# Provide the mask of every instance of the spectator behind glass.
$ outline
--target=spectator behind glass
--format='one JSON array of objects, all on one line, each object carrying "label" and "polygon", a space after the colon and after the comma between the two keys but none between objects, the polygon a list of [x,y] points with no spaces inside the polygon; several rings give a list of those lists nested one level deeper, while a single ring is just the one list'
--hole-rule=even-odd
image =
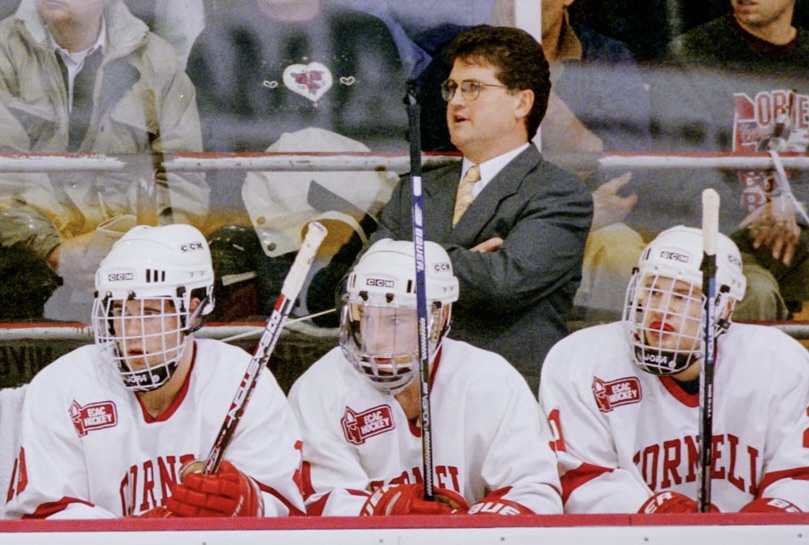
[{"label": "spectator behind glass", "polygon": [[[84,319],[79,303],[91,304],[93,274],[110,243],[137,220],[146,223],[188,223],[201,225],[208,209],[208,189],[201,174],[168,174],[153,167],[151,158],[167,152],[201,151],[200,129],[193,86],[178,64],[171,46],[155,35],[118,0],[67,0],[58,4],[39,0],[23,0],[16,14],[0,22],[0,126],[0,149],[6,152],[129,154],[142,157],[141,167],[114,173],[63,172],[1,175],[0,244],[5,252],[25,255],[54,272],[48,283],[51,292],[60,275],[73,289],[72,305],[57,312],[61,319]],[[9,284],[18,286],[0,305],[5,313],[19,312],[42,316],[41,304],[50,294],[38,290],[36,308],[31,308],[25,268]]]},{"label": "spectator behind glass", "polygon": [[383,21],[365,13],[325,4],[320,0],[247,0],[237,4],[202,31],[192,48],[187,71],[197,87],[205,148],[212,151],[264,151],[284,133],[308,127],[324,128],[360,141],[374,150],[400,149],[406,125],[406,114],[401,102],[405,93],[405,74],[395,43]]},{"label": "spectator behind glass", "polygon": [[[732,0],[733,12],[692,30],[671,43],[670,62],[654,74],[652,90],[660,140],[657,145],[662,150],[755,152],[760,151],[806,152],[809,141],[809,123],[803,113],[809,100],[809,32],[792,24],[794,0],[762,0],[754,4]],[[779,320],[789,318],[809,297],[809,220],[801,213],[775,171],[719,172],[707,171],[676,173],[661,181],[644,213],[654,222],[676,222],[688,218],[698,223],[698,194],[706,184],[715,187],[722,196],[721,228],[741,249],[748,286],[744,301],[738,305],[735,315],[739,320]],[[797,200],[806,202],[809,195],[807,171],[785,172]]]},{"label": "spectator behind glass", "polygon": [[[200,34],[189,57],[188,72],[196,86],[206,151],[257,152],[283,147],[283,151],[346,151],[338,141],[345,136],[373,151],[406,150],[407,115],[403,102],[406,91],[406,73],[395,43],[385,23],[372,15],[318,0],[244,0],[223,13]],[[218,212],[211,229],[225,229],[227,233],[214,232],[211,239],[226,240],[236,224],[243,227],[252,225],[243,201],[244,172],[221,172],[209,177],[214,188],[213,207]],[[255,258],[239,255],[251,275],[258,269],[259,308],[236,310],[230,315],[270,313],[294,254],[292,247],[281,256],[273,244]],[[324,130],[335,136],[333,150],[315,141],[292,150],[282,142],[296,140],[303,130]],[[301,200],[306,201],[307,186],[289,187],[289,191],[304,192]],[[327,305],[334,308],[333,286],[327,291]],[[219,243],[214,251],[215,268],[220,266]],[[297,230],[313,217],[298,217]],[[347,259],[351,264],[362,242]],[[365,211],[359,210],[357,221],[361,221]],[[321,173],[312,178],[323,182]],[[249,234],[241,230],[241,239]]]},{"label": "spectator behind glass", "polygon": [[[645,64],[658,62],[666,56],[668,45],[672,39],[693,28],[716,18],[730,11],[728,0],[650,0],[577,0],[571,10],[571,17],[577,23],[585,24],[600,33],[620,41],[628,46],[637,61]],[[794,24],[805,27],[809,24],[809,0],[796,0]]]},{"label": "spectator behind glass", "polygon": [[594,217],[585,252],[582,283],[574,301],[584,318],[593,319],[619,316],[623,306],[623,297],[630,274],[644,245],[640,235],[623,223],[637,202],[637,195],[625,189],[632,176],[629,172],[613,178],[614,172],[592,172],[572,164],[566,165],[563,158],[565,153],[616,151],[648,151],[650,147],[650,103],[647,90],[634,60],[625,45],[599,34],[584,25],[570,25],[568,11],[574,0],[542,0],[542,45],[550,65],[553,85],[547,112],[540,130],[543,154],[585,178],[593,191]]},{"label": "spectator behind glass", "polygon": [[[544,160],[531,141],[544,115],[550,90],[550,73],[540,44],[525,31],[511,27],[495,27],[483,25],[458,33],[449,49],[452,69],[444,89],[446,120],[452,142],[464,155],[463,162],[423,173],[425,238],[440,243],[447,250],[460,283],[460,300],[456,303],[451,337],[501,354],[522,373],[536,393],[541,363],[549,347],[567,332],[566,324],[574,295],[580,281],[583,250],[592,219],[592,198],[581,180]],[[378,230],[371,236],[370,243],[383,238],[412,239],[411,188],[409,177],[404,175],[384,209]],[[456,199],[460,184],[472,167],[477,167],[480,179],[461,191],[461,199]],[[460,205],[469,205],[461,216]]]}]

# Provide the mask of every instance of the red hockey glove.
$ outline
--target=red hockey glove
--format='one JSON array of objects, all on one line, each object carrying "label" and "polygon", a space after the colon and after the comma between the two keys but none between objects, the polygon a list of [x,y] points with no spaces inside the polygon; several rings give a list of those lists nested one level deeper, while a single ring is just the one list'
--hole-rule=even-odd
[{"label": "red hockey glove", "polygon": [[497,514],[504,515],[535,514],[530,509],[516,502],[501,498],[511,488],[509,487],[491,493],[471,506],[468,513],[472,515],[479,514]]},{"label": "red hockey glove", "polygon": [[762,513],[781,512],[800,513],[802,510],[790,502],[786,500],[775,498],[758,498],[745,505],[739,512],[753,512]]},{"label": "red hockey glove", "polygon": [[385,485],[374,492],[366,501],[361,510],[360,516],[374,516],[420,514],[445,514],[462,513],[468,511],[468,505],[464,498],[455,492],[441,488],[434,488],[435,501],[427,501],[423,499],[424,489],[422,484],[405,484],[403,485]]},{"label": "red hockey glove", "polygon": [[152,509],[136,516],[142,518],[169,518],[176,516],[170,510],[163,506],[159,506]]},{"label": "red hockey glove", "polygon": [[[695,513],[699,512],[699,506],[697,502],[686,496],[680,493],[671,491],[665,491],[656,494],[649,498],[641,507],[638,512],[646,514],[687,513]],[[720,512],[715,506],[711,505],[710,512]]]},{"label": "red hockey glove", "polygon": [[176,484],[171,487],[172,494],[166,501],[167,508],[177,516],[188,517],[248,517],[263,516],[264,512],[263,499],[256,483],[249,477],[235,468],[231,463],[223,460],[216,474],[207,475],[197,472],[187,472],[181,484]]}]

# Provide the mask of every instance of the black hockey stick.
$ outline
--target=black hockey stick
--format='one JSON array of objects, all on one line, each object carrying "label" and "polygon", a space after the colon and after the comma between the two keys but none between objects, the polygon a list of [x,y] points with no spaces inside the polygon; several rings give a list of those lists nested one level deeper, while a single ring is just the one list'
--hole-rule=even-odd
[{"label": "black hockey stick", "polygon": [[420,420],[422,436],[424,491],[424,500],[434,501],[433,462],[429,384],[430,375],[429,368],[428,318],[426,290],[426,262],[424,244],[424,205],[422,192],[420,126],[419,120],[420,109],[415,96],[415,91],[411,86],[406,97],[409,123],[410,157],[410,178],[412,189],[412,231],[415,259],[416,293],[417,304],[420,392]]},{"label": "black hockey stick", "polygon": [[701,368],[700,393],[700,486],[698,490],[698,502],[700,512],[709,512],[711,504],[712,449],[713,401],[713,381],[716,353],[715,325],[716,321],[716,275],[717,267],[716,260],[718,229],[718,222],[720,199],[718,193],[712,189],[705,189],[702,194],[703,216],[702,220],[703,242],[703,259],[700,267],[703,275],[703,330],[704,352]]},{"label": "black hockey stick", "polygon": [[308,226],[307,234],[285,279],[278,298],[242,380],[237,390],[215,442],[204,464],[204,468],[191,467],[185,472],[202,470],[204,474],[211,474],[216,472],[223,458],[224,452],[230,443],[263,369],[267,364],[283,329],[284,323],[292,308],[320,245],[327,234],[326,229],[319,222],[310,222]]}]

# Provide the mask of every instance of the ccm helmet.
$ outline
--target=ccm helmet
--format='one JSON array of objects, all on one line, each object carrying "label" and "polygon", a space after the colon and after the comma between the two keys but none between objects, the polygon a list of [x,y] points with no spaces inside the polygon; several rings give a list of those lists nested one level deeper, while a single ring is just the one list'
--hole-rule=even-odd
[{"label": "ccm helmet", "polygon": [[[92,316],[95,342],[110,354],[117,366],[126,388],[138,391],[149,391],[160,387],[172,376],[182,356],[190,334],[202,325],[202,317],[213,310],[213,296],[214,276],[209,248],[204,236],[195,228],[188,225],[177,224],[156,227],[136,225],[117,241],[101,263],[95,277],[96,294]],[[190,311],[191,300],[195,297],[201,301],[194,311]]]},{"label": "ccm helmet", "polygon": [[[684,370],[702,357],[703,308],[701,263],[703,256],[703,238],[701,229],[677,226],[662,232],[643,250],[628,288],[623,319],[628,339],[633,349],[635,363],[643,370],[658,375],[672,375]],[[716,301],[716,336],[722,334],[730,325],[730,318],[735,302],[743,298],[746,285],[739,250],[731,239],[719,232],[717,242]],[[652,310],[659,316],[650,320]]]},{"label": "ccm helmet", "polygon": [[[349,274],[341,312],[340,344],[347,360],[380,390],[395,394],[400,392],[412,382],[418,374],[419,360],[414,244],[410,242],[381,239],[371,246]],[[459,286],[446,251],[437,243],[425,241],[425,274],[428,317],[428,339],[429,361],[432,361],[450,327],[452,303],[458,299]]]}]

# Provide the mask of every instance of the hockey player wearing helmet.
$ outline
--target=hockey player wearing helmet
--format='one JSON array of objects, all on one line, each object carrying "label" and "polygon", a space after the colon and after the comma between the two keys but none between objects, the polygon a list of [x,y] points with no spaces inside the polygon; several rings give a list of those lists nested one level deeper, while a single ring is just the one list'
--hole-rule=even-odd
[{"label": "hockey player wearing helmet", "polygon": [[[203,173],[162,172],[157,178],[149,158],[177,152],[203,151],[195,88],[170,44],[158,37],[128,9],[127,4],[156,4],[118,0],[16,0],[2,4],[20,6],[0,24],[0,86],[4,93],[0,105],[0,148],[20,153],[43,154],[61,153],[116,154],[134,158],[125,169],[96,172],[67,168],[57,172],[4,173],[0,221],[0,258],[13,247],[14,253],[26,253],[25,261],[35,261],[37,271],[45,267],[65,286],[52,297],[54,278],[34,288],[18,277],[22,290],[2,302],[11,307],[30,307],[26,291],[47,298],[50,304],[34,313],[16,313],[15,318],[54,316],[86,320],[93,293],[93,276],[104,254],[110,250],[110,240],[134,225],[133,214],[159,224],[181,222],[204,225],[208,211],[210,190]],[[145,187],[150,198],[142,198]]]},{"label": "hockey player wearing helmet", "polygon": [[[214,308],[213,293],[214,277],[208,245],[199,239],[194,228],[182,224],[160,229],[141,226],[129,231],[102,262],[96,273],[96,295],[92,316],[95,341],[117,365],[126,387],[134,391],[149,392],[157,390],[171,381],[174,387],[167,390],[176,394],[177,381],[182,384],[191,364],[193,350],[188,349],[189,335],[202,326],[202,318]],[[165,409],[173,396],[164,394],[162,406],[156,404],[153,411],[158,413]],[[182,371],[174,377],[179,365]]]},{"label": "hockey player wearing helmet", "polygon": [[[673,375],[682,380],[693,380],[699,377],[699,366],[693,365],[702,354],[701,342],[703,331],[702,274],[700,267],[702,256],[702,232],[697,229],[680,226],[663,231],[642,253],[628,288],[624,314],[624,320],[636,363],[643,370],[660,375]],[[744,297],[746,282],[741,269],[741,259],[738,249],[730,239],[720,233],[718,239],[717,262],[716,335],[722,334],[729,326],[734,305]]]},{"label": "hockey player wearing helmet", "polygon": [[[417,337],[418,331],[415,284],[412,244],[405,241],[397,242],[387,239],[365,255],[348,276],[341,317],[340,344],[346,359],[381,391],[398,394],[410,386],[418,375],[419,357]],[[429,243],[424,246],[431,269],[426,277],[428,308],[428,338],[430,354],[435,357],[450,327],[452,305],[458,298],[458,283],[446,254],[439,246]]]},{"label": "hockey player wearing helmet", "polygon": [[343,301],[339,345],[314,364],[293,384],[289,398],[304,434],[304,491],[308,513],[327,516],[465,513],[562,513],[555,459],[549,445],[550,431],[536,409],[536,401],[522,376],[501,356],[446,337],[452,322],[452,307],[460,293],[448,253],[435,242],[425,242],[426,295],[428,310],[431,421],[436,502],[424,501],[418,350],[414,246],[412,242],[381,239],[371,246],[349,273]]},{"label": "hockey player wearing helmet", "polygon": [[183,467],[208,455],[251,357],[245,351],[216,340],[194,338],[193,334],[213,308],[214,277],[209,248],[202,234],[194,227],[179,224],[158,227],[138,226],[126,232],[102,261],[96,275],[96,296],[92,319],[96,344],[77,349],[44,368],[29,385],[23,410],[19,449],[6,515],[42,518],[107,518],[127,516],[283,516],[302,513],[303,501],[297,483],[300,460],[300,431],[282,391],[269,371],[261,377],[219,471],[210,475],[183,472]]},{"label": "hockey player wearing helmet", "polygon": [[[659,234],[643,251],[628,288],[623,321],[582,329],[556,344],[545,361],[539,393],[540,403],[554,430],[566,513],[668,513],[697,511],[699,444],[699,376],[703,356],[702,231],[678,225]],[[722,512],[809,511],[809,454],[804,437],[809,425],[809,354],[796,340],[768,326],[732,323],[732,310],[746,290],[739,251],[729,237],[718,235],[715,308],[717,355],[714,374],[712,500],[713,508]]]}]

